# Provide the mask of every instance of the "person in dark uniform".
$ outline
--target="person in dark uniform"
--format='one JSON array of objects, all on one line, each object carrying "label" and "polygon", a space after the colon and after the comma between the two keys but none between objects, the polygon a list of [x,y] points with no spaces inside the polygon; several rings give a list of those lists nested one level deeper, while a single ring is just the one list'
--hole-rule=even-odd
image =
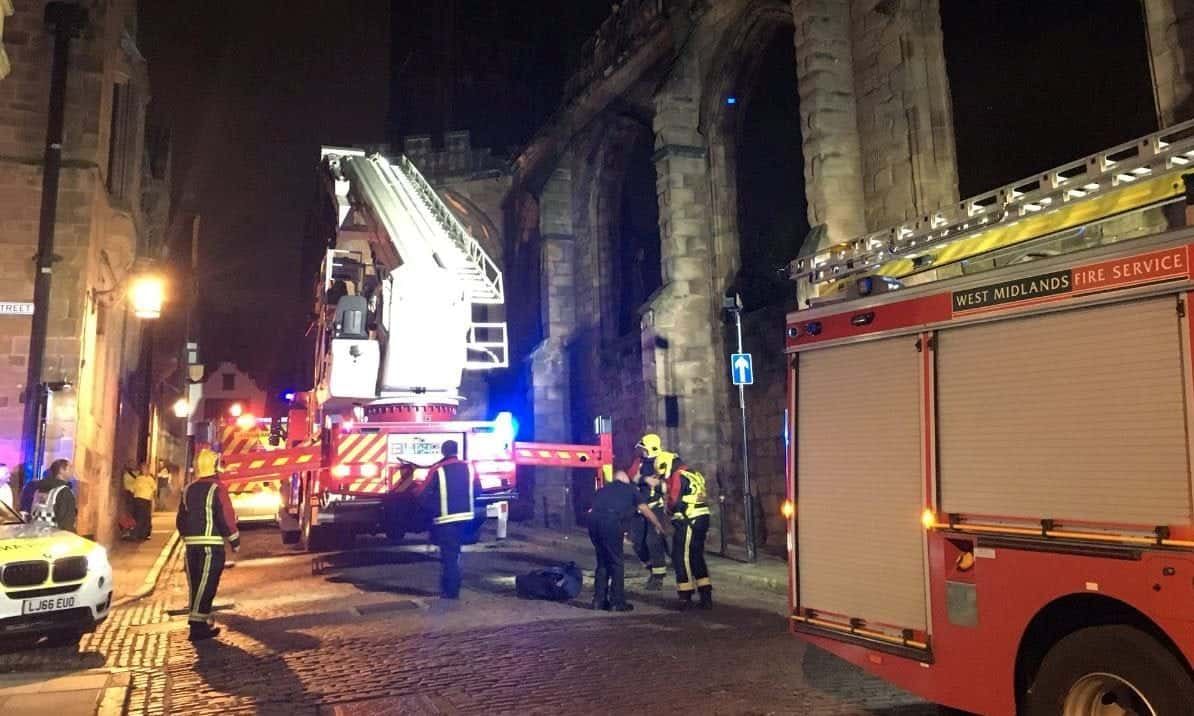
[{"label": "person in dark uniform", "polygon": [[589,534],[595,550],[597,564],[595,578],[593,608],[622,612],[632,610],[633,606],[625,601],[623,542],[625,521],[637,512],[650,523],[657,534],[662,534],[663,526],[653,511],[645,504],[639,491],[632,485],[626,472],[619,470],[614,475],[613,481],[606,484],[595,494],[589,519]]},{"label": "person in dark uniform", "polygon": [[65,459],[57,459],[51,463],[44,478],[30,483],[26,486],[22,494],[22,509],[34,523],[54,526],[63,530],[75,532],[78,514],[76,497],[69,480],[70,462]]},{"label": "person in dark uniform", "polygon": [[185,546],[185,566],[188,579],[190,640],[195,641],[215,637],[221,630],[211,625],[212,605],[226,561],[224,543],[226,538],[234,552],[238,551],[240,543],[236,515],[225,486],[217,480],[219,454],[205,447],[195,457],[195,474],[197,479],[184,490],[177,515],[176,525]]},{"label": "person in dark uniform", "polygon": [[[640,513],[634,516],[630,524],[630,534],[635,553],[649,573],[646,589],[650,591],[659,591],[667,574],[667,543],[663,534],[655,530],[644,516]],[[655,473],[641,474],[635,480],[635,486],[643,503],[656,517],[661,524],[666,517],[665,507],[666,499],[666,491],[661,477]]]},{"label": "person in dark uniform", "polygon": [[441,565],[441,596],[446,599],[458,600],[461,584],[461,571],[460,564],[461,546],[465,532],[475,517],[475,505],[476,481],[469,464],[458,458],[458,443],[448,439],[441,447],[443,459],[429,470],[426,490],[423,494],[423,505],[432,516],[431,538],[439,549]]}]

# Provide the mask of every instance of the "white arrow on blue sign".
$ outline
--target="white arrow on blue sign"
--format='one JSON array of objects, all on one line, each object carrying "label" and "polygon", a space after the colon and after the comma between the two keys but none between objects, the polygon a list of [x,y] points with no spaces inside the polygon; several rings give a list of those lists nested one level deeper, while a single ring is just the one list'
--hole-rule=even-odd
[{"label": "white arrow on blue sign", "polygon": [[752,385],[754,381],[753,378],[753,362],[751,353],[733,353],[730,362],[732,379],[734,385]]}]

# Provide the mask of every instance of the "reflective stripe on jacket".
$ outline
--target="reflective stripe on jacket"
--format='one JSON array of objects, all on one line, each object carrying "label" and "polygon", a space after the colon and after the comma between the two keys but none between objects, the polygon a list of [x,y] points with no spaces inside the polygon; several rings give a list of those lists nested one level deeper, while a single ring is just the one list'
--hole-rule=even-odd
[{"label": "reflective stripe on jacket", "polygon": [[705,478],[698,472],[690,470],[681,463],[669,479],[669,506],[673,514],[673,519],[693,519],[700,516],[711,514],[707,501]]},{"label": "reflective stripe on jacket", "polygon": [[239,533],[237,529],[237,518],[225,486],[210,477],[197,480],[184,490],[176,522],[177,528],[185,544],[194,545],[223,546],[225,538],[235,547],[239,546]]},{"label": "reflective stripe on jacket", "polygon": [[474,479],[470,465],[455,458],[448,458],[433,469],[430,475],[430,485],[425,497],[429,502],[429,507],[433,515],[433,525],[446,524],[474,519],[474,502],[475,498]]}]

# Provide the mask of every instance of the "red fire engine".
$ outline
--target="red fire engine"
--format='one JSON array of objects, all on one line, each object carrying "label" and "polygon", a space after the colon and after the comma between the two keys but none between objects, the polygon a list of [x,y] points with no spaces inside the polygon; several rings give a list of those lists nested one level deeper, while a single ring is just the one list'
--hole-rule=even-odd
[{"label": "red fire engine", "polygon": [[792,265],[801,307],[788,316],[789,391],[788,504],[791,630],[797,635],[933,702],[984,714],[1194,714],[1194,526],[1191,472],[1194,448],[1193,210],[1184,172],[1194,159],[1194,123],[1186,123],[969,200],[916,222],[835,245],[813,247]]},{"label": "red fire engine", "polygon": [[519,465],[594,469],[599,477],[613,465],[609,420],[597,419],[598,445],[565,445],[516,442],[516,420],[505,411],[488,420],[457,420],[459,407],[469,399],[460,393],[463,371],[507,367],[506,323],[492,317],[504,303],[503,275],[479,243],[465,230],[411,162],[354,149],[324,148],[319,173],[328,192],[321,214],[325,256],[316,286],[315,319],[308,334],[315,337],[313,388],[295,397],[290,410],[284,444],[274,450],[229,431],[224,440],[223,477],[231,486],[280,476],[286,486],[279,521],[284,541],[314,548],[327,541],[363,532],[384,532],[393,538],[429,529],[429,517],[419,504],[430,467],[439,460],[443,441],[454,440],[482,486],[476,528],[489,516],[496,516],[503,531]]}]

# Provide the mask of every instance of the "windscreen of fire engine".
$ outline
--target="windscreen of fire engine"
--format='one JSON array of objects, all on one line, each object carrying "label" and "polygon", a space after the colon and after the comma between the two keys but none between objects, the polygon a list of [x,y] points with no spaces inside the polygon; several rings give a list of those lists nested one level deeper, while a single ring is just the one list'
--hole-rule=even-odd
[{"label": "windscreen of fire engine", "polygon": [[1164,296],[940,331],[937,343],[937,393],[941,491],[944,512],[974,515],[1152,525],[1187,524],[1191,516],[1181,338],[1176,298]]},{"label": "windscreen of fire engine", "polygon": [[914,336],[801,352],[798,359],[797,462],[797,543],[799,606],[901,628],[924,629],[926,622],[924,535],[920,521],[924,484],[921,458],[920,359]]}]

